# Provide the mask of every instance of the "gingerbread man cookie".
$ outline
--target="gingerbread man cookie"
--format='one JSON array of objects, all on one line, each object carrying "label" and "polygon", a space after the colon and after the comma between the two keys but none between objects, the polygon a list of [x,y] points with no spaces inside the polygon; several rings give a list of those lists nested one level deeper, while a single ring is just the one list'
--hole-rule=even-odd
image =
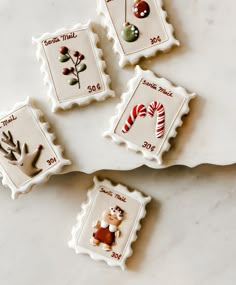
[{"label": "gingerbread man cookie", "polygon": [[[78,221],[72,230],[72,238],[69,243],[70,247],[75,249],[76,253],[86,253],[93,259],[106,261],[111,266],[119,266],[123,269],[127,268],[125,264],[126,260],[132,253],[131,244],[137,239],[137,232],[141,227],[140,223],[141,219],[145,217],[146,213],[145,207],[147,203],[149,203],[151,199],[150,197],[144,197],[140,192],[136,191],[131,192],[124,186],[120,184],[114,185],[108,180],[99,181],[95,176],[94,179],[94,186],[88,193],[88,201],[82,205],[82,210],[78,215]],[[99,216],[101,219],[97,220]]]},{"label": "gingerbread man cookie", "polygon": [[93,236],[90,241],[92,245],[97,246],[101,243],[103,243],[103,249],[106,251],[110,251],[115,243],[115,239],[119,237],[120,236],[120,232],[118,228],[122,222],[124,216],[124,212],[120,207],[116,205],[116,206],[106,209],[102,214],[102,219],[101,221],[97,221],[93,223],[93,227],[97,230],[93,233]]}]

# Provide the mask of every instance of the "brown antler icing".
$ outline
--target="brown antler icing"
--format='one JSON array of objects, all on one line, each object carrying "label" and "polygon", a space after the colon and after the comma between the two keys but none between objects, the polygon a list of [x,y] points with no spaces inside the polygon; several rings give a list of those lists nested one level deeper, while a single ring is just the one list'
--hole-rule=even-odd
[{"label": "brown antler icing", "polygon": [[[5,132],[2,132],[3,138],[0,140],[9,146],[6,151],[6,149],[0,144],[0,150],[4,155],[5,158],[8,159],[9,163],[16,166],[25,174],[30,177],[33,177],[43,170],[38,168],[37,169],[36,164],[39,158],[41,151],[44,147],[40,144],[33,153],[29,153],[27,144],[25,142],[20,148],[20,143],[17,139],[17,143],[14,143],[13,137],[10,131],[9,130],[7,135]],[[19,159],[17,160],[15,153],[19,155],[20,155]]]}]

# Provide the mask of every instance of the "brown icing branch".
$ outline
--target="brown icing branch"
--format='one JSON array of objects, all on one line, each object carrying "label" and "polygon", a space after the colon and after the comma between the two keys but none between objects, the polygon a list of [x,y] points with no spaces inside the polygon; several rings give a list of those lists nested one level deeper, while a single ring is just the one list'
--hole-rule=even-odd
[{"label": "brown icing branch", "polygon": [[16,158],[12,150],[8,151],[4,149],[2,145],[0,143],[0,152],[1,152],[3,153],[5,158],[11,161],[17,160],[16,159]]},{"label": "brown icing branch", "polygon": [[5,132],[2,133],[4,137],[0,140],[11,147],[9,147],[6,149],[13,151],[11,152],[15,152],[20,155],[21,154],[20,143],[17,139],[16,145],[15,143],[14,143],[12,135],[10,131],[9,130],[7,135]]},{"label": "brown icing branch", "polygon": [[87,65],[84,63],[81,62],[85,59],[85,56],[82,54],[77,50],[74,51],[71,56],[70,50],[66,46],[62,46],[59,51],[60,53],[59,57],[59,61],[63,63],[70,61],[72,62],[73,66],[68,68],[68,67],[62,69],[62,74],[67,76],[68,75],[72,74],[76,77],[71,78],[68,80],[68,84],[72,86],[77,84],[79,89],[81,88],[80,78],[79,74],[87,69]]},{"label": "brown icing branch", "polygon": [[9,145],[13,147],[15,147],[15,142],[14,144],[13,138],[10,131],[8,131],[8,135],[4,132],[2,133],[4,137],[4,138],[1,139],[2,141]]},{"label": "brown icing branch", "polygon": [[[4,157],[8,160],[9,163],[13,165],[18,167],[24,174],[30,177],[34,177],[35,176],[43,170],[38,168],[37,169],[36,164],[40,156],[41,150],[42,152],[43,146],[39,145],[35,151],[31,153],[29,153],[28,147],[26,143],[24,143],[21,148],[20,146],[20,142],[17,140],[16,144],[13,139],[13,137],[10,131],[9,130],[7,135],[5,132],[2,132],[3,138],[0,140],[10,147],[7,148],[7,151],[0,143],[0,152],[2,152]],[[15,153],[19,156],[18,160],[14,153]]]}]

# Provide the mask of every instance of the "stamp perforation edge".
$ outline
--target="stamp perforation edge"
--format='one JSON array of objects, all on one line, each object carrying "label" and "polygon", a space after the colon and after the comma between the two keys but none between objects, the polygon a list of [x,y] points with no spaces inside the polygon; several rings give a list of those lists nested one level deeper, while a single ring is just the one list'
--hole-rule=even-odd
[{"label": "stamp perforation edge", "polygon": [[42,111],[36,108],[31,98],[27,97],[26,101],[16,103],[13,108],[8,111],[1,111],[0,118],[3,118],[13,113],[19,109],[24,107],[28,107],[32,113],[33,117],[41,131],[44,137],[45,137],[51,148],[58,158],[59,162],[42,173],[40,173],[19,187],[17,188],[10,178],[1,164],[0,165],[0,171],[2,175],[2,184],[9,187],[12,192],[12,199],[16,199],[20,194],[24,194],[29,192],[35,185],[44,183],[48,180],[51,175],[60,173],[63,167],[71,164],[70,160],[65,159],[63,156],[63,150],[62,146],[53,144],[56,138],[54,132],[49,131],[50,127],[49,123],[44,120],[44,116]]},{"label": "stamp perforation edge", "polygon": [[[48,85],[48,90],[47,94],[51,101],[52,105],[52,112],[55,112],[59,110],[66,110],[71,108],[75,105],[80,106],[84,106],[89,104],[93,101],[103,101],[110,97],[114,97],[115,95],[114,91],[110,89],[111,81],[110,76],[106,72],[106,64],[103,58],[103,53],[102,49],[98,47],[99,41],[97,34],[93,30],[93,25],[89,20],[87,24],[77,24],[70,28],[64,28],[60,29],[53,33],[45,33],[38,38],[32,38],[33,45],[36,45],[36,56],[39,62],[41,63],[40,70],[43,75],[43,78],[45,85]],[[45,59],[44,51],[41,42],[46,39],[55,37],[64,33],[72,32],[77,30],[87,30],[89,34],[89,39],[93,49],[95,57],[98,67],[104,86],[104,91],[84,96],[77,98],[73,98],[67,101],[59,102],[55,93],[54,84],[52,83],[51,74],[50,75],[47,59]]]},{"label": "stamp perforation edge", "polygon": [[167,21],[167,12],[163,8],[163,0],[154,0],[156,5],[159,10],[160,14],[168,39],[168,40],[164,42],[159,45],[152,46],[131,54],[126,54],[124,53],[119,40],[117,38],[116,31],[113,24],[112,20],[109,15],[108,9],[104,1],[105,0],[97,0],[97,12],[101,19],[102,26],[107,29],[107,36],[109,40],[113,40],[113,49],[115,53],[119,55],[120,59],[119,60],[119,64],[122,68],[129,64],[134,65],[143,57],[147,58],[155,56],[159,51],[167,52],[174,46],[179,46],[180,44],[178,40],[174,36],[174,29],[172,25]]},{"label": "stamp perforation edge", "polygon": [[[141,221],[146,215],[146,206],[151,200],[151,196],[144,197],[141,193],[136,190],[130,192],[126,186],[119,184],[114,184],[110,181],[106,179],[99,181],[97,177],[93,178],[94,183],[93,187],[88,190],[87,197],[87,201],[81,205],[81,211],[77,217],[77,223],[72,229],[72,238],[68,243],[69,247],[74,249],[77,254],[87,254],[93,259],[99,261],[101,260],[107,262],[108,265],[113,266],[120,266],[124,271],[126,268],[126,259],[131,256],[133,252],[132,248],[132,244],[137,238],[137,233],[141,228]],[[122,258],[120,261],[114,260],[110,258],[107,258],[101,255],[79,246],[77,243],[78,238],[78,234],[84,225],[86,217],[87,219],[88,212],[93,205],[93,202],[98,191],[100,186],[106,186],[118,192],[138,201],[140,204],[139,212],[137,215],[136,220],[130,233],[130,235],[124,250]]]},{"label": "stamp perforation edge", "polygon": [[[176,137],[177,133],[177,128],[182,126],[183,123],[182,118],[185,115],[189,113],[189,102],[197,95],[194,93],[188,93],[183,87],[177,86],[172,85],[172,83],[166,79],[157,77],[152,71],[148,70],[144,71],[137,65],[135,68],[135,76],[129,80],[128,84],[128,92],[121,94],[121,102],[116,106],[117,113],[111,118],[110,122],[110,126],[109,130],[104,133],[104,137],[112,139],[112,141],[119,145],[124,145],[129,149],[144,156],[143,164],[153,168],[159,168],[159,165],[162,164],[162,157],[163,153],[168,151],[171,146],[169,142],[170,139]],[[131,97],[134,93],[137,84],[142,78],[147,78],[158,84],[163,83],[168,88],[181,95],[185,99],[183,104],[177,115],[176,115],[168,134],[158,154],[159,155],[153,155],[144,150],[140,147],[133,143],[123,138],[114,132],[119,121],[121,116],[126,108],[129,102]]]}]

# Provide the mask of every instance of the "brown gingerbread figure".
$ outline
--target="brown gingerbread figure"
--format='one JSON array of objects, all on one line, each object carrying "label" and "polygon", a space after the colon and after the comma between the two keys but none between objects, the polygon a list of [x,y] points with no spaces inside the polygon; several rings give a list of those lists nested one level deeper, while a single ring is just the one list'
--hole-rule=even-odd
[{"label": "brown gingerbread figure", "polygon": [[93,223],[93,227],[97,230],[93,233],[93,237],[90,239],[90,243],[95,246],[97,246],[101,243],[103,243],[103,249],[106,251],[110,251],[115,242],[115,239],[119,237],[120,236],[120,232],[118,228],[119,226],[122,222],[124,216],[124,212],[120,207],[116,205],[115,207],[111,207],[105,210],[102,214],[102,221],[97,221]]}]

